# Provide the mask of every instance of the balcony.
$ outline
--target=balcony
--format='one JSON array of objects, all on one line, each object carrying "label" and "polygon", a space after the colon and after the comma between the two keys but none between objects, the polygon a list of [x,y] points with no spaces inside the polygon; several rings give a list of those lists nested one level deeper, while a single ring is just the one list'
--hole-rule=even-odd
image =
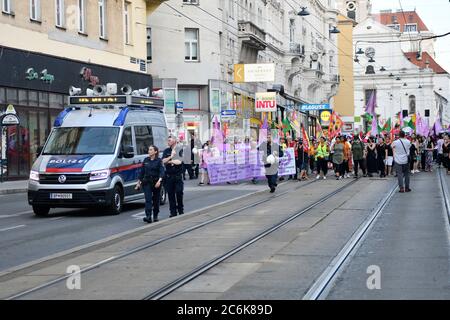
[{"label": "balcony", "polygon": [[266,33],[252,22],[248,21],[239,21],[238,24],[239,31],[238,34],[239,38],[242,42],[244,44],[259,51],[259,50],[263,50],[267,47],[266,38]]},{"label": "balcony", "polygon": [[289,53],[297,55],[304,56],[305,54],[305,47],[298,43],[290,43],[289,52]]},{"label": "balcony", "polygon": [[146,0],[147,14],[151,14],[153,12],[164,2],[169,1],[167,0]]}]

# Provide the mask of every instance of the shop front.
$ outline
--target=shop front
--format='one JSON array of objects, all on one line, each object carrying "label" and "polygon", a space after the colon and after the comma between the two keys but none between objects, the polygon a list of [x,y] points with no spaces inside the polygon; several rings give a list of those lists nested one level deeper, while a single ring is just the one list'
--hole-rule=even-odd
[{"label": "shop front", "polygon": [[53,125],[54,120],[67,104],[67,98],[70,86],[79,87],[84,95],[87,88],[92,88],[96,85],[104,85],[110,82],[117,83],[119,88],[126,84],[130,85],[134,89],[147,88],[152,89],[152,79],[150,75],[102,66],[35,53],[0,46],[0,113],[5,111],[8,105],[12,105],[16,111],[21,124],[2,128],[0,150],[1,162],[4,168],[3,176],[4,180],[22,179],[28,177],[30,168],[35,159],[38,147],[44,144]]}]

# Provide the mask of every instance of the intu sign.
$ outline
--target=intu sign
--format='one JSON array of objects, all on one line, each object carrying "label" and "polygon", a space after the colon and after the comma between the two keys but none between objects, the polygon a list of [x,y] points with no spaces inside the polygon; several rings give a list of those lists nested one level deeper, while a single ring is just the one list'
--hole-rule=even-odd
[{"label": "intu sign", "polygon": [[256,93],[255,98],[255,111],[258,112],[272,112],[277,111],[277,109],[276,92],[263,92],[259,93]]}]

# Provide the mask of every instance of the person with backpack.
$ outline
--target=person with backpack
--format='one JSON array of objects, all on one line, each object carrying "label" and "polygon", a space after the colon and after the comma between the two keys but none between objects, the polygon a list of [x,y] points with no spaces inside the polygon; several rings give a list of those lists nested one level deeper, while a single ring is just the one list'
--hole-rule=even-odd
[{"label": "person with backpack", "polygon": [[358,174],[359,168],[360,166],[363,173],[363,175],[366,176],[366,169],[364,163],[364,151],[365,147],[363,142],[360,139],[358,135],[354,135],[354,139],[352,143],[351,149],[353,158],[354,166],[354,178],[358,178]]}]

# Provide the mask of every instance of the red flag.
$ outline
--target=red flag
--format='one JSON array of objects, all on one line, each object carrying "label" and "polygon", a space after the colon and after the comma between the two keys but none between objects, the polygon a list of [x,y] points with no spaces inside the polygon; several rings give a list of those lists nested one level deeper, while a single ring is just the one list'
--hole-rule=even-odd
[{"label": "red flag", "polygon": [[308,152],[309,152],[310,146],[309,142],[309,138],[306,131],[304,127],[302,126],[303,145],[305,150]]}]

